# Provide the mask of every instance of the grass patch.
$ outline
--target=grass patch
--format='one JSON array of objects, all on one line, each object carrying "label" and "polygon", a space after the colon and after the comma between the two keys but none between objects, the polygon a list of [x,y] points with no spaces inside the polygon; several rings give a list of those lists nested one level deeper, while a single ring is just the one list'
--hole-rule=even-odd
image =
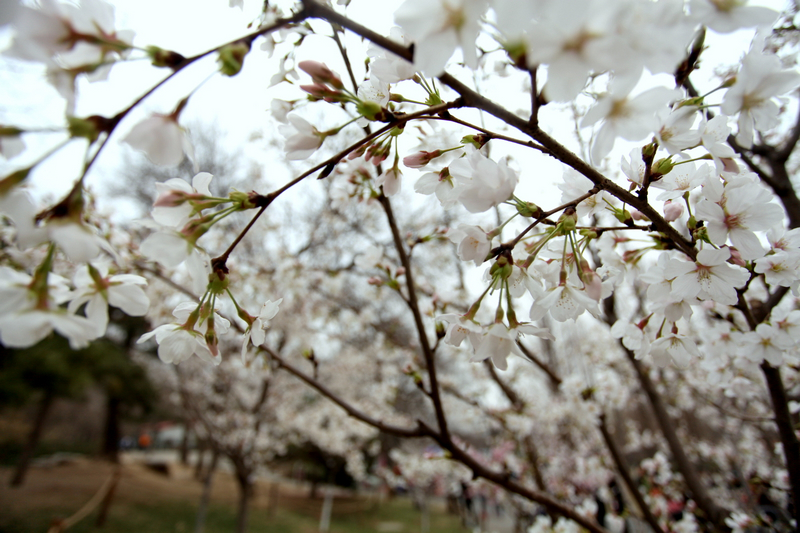
[{"label": "grass patch", "polygon": [[[128,533],[133,531],[152,533],[194,533],[200,484],[191,478],[171,479],[139,467],[126,466],[103,529],[96,529],[97,509],[68,531],[74,533]],[[43,533],[55,519],[68,517],[88,501],[111,472],[112,466],[98,461],[86,461],[80,464],[46,469],[33,469],[26,487],[12,490],[6,487],[7,475],[0,475],[0,533]],[[334,498],[330,533],[374,533],[382,530],[403,533],[420,532],[421,514],[406,497],[379,502],[374,498],[351,496]],[[268,503],[269,486],[261,483],[250,509],[248,533],[317,533],[323,499],[307,499],[305,491],[282,486],[277,505],[271,513]],[[218,473],[213,486],[212,499],[206,518],[205,533],[229,533],[234,531],[236,518],[236,489],[230,474]],[[440,533],[463,533],[459,518],[445,513],[443,506],[435,502],[431,509],[429,531]],[[11,474],[6,468],[4,474]]]}]

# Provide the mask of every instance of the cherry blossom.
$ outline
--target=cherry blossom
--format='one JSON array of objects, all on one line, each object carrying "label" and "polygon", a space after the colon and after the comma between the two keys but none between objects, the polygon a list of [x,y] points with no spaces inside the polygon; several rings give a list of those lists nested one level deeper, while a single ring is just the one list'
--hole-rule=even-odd
[{"label": "cherry blossom", "polygon": [[457,229],[451,229],[448,233],[448,237],[457,247],[458,256],[463,261],[473,261],[476,266],[480,266],[485,261],[491,247],[491,243],[485,232],[480,227],[460,224]]},{"label": "cherry blossom", "polygon": [[148,310],[150,302],[141,286],[147,285],[147,280],[140,276],[129,274],[119,274],[108,276],[108,264],[93,265],[89,264],[78,269],[73,280],[76,288],[68,305],[68,312],[75,313],[82,305],[87,304],[85,312],[86,316],[96,328],[96,336],[101,336],[105,333],[108,323],[108,306],[111,305],[120,309],[130,316],[143,316]]},{"label": "cherry blossom", "polygon": [[744,268],[726,263],[730,256],[730,250],[726,248],[720,249],[705,248],[698,252],[696,262],[682,261],[673,258],[667,265],[664,272],[666,277],[672,279],[672,294],[678,298],[697,298],[701,300],[713,300],[721,304],[735,305],[738,299],[735,289],[743,286],[750,277]]},{"label": "cherry blossom", "polygon": [[795,343],[790,339],[781,335],[778,329],[771,325],[762,323],[758,325],[754,331],[744,333],[741,338],[742,343],[740,354],[744,357],[757,364],[765,361],[774,366],[780,365],[783,361],[783,355],[784,351],[792,347]]},{"label": "cherry blossom", "polygon": [[88,346],[89,342],[98,337],[95,326],[87,318],[73,314],[59,305],[70,296],[65,279],[53,274],[47,275],[45,284],[37,283],[37,278],[41,278],[43,272],[38,272],[34,278],[25,273],[3,266],[0,271],[0,341],[7,347],[22,348],[34,345],[55,331],[68,339],[71,347],[77,349]]},{"label": "cherry blossom", "polygon": [[736,78],[736,82],[726,93],[723,99],[721,109],[728,116],[739,114],[738,123],[737,142],[748,149],[753,144],[754,130],[765,131],[776,126],[779,122],[779,106],[774,99],[800,85],[800,74],[794,71],[781,69],[780,61],[776,56],[764,54],[759,49],[763,41],[758,38],[753,41],[753,48],[742,60],[742,66]]},{"label": "cherry blossom", "polygon": [[715,178],[708,179],[703,187],[704,198],[698,203],[696,213],[697,217],[706,221],[709,235],[712,242],[719,245],[725,244],[728,237],[744,259],[749,260],[764,256],[764,250],[754,231],[765,230],[780,222],[783,218],[783,210],[776,204],[772,203],[772,197],[767,191],[747,177],[738,177],[723,184]]},{"label": "cherry blossom", "polygon": [[473,68],[477,66],[477,56],[475,46],[475,41],[478,35],[480,17],[488,6],[485,0],[407,0],[395,11],[395,20],[402,29],[404,34],[415,43],[414,67],[429,75],[438,75],[443,71],[447,62],[459,46],[462,50],[466,65]]},{"label": "cherry blossom", "polygon": [[[201,360],[218,366],[222,360],[220,355],[212,353],[204,337],[209,324],[208,316],[202,316],[205,314],[210,316],[210,311],[204,310],[194,302],[185,302],[176,307],[173,314],[178,321],[174,323],[162,325],[140,337],[137,343],[141,344],[154,337],[158,344],[158,355],[163,362],[177,364],[189,358],[195,353]],[[229,322],[214,312],[214,322],[216,330],[220,333],[225,333],[229,326]]]},{"label": "cherry blossom", "polygon": [[313,127],[310,123],[295,113],[290,113],[286,117],[290,124],[281,125],[279,129],[282,135],[286,137],[285,149],[289,160],[302,160],[306,159],[314,153],[321,145],[324,138],[317,129]]},{"label": "cherry blossom", "polygon": [[121,141],[142,152],[155,164],[165,166],[177,166],[187,154],[193,160],[193,149],[184,129],[177,123],[177,118],[170,115],[155,115],[138,123]]},{"label": "cherry blossom", "polygon": [[655,364],[661,367],[666,367],[670,362],[674,362],[677,366],[683,368],[687,367],[693,358],[700,358],[700,353],[694,341],[687,336],[674,332],[663,336],[652,343],[650,347],[650,354]]},{"label": "cherry blossom", "polygon": [[480,343],[480,337],[483,332],[483,328],[473,320],[465,316],[453,314],[442,314],[437,317],[437,320],[449,322],[449,326],[446,331],[444,339],[445,343],[452,346],[460,346],[465,338],[469,338],[474,348]]},{"label": "cherry blossom", "polygon": [[435,194],[442,206],[446,208],[454,206],[458,201],[460,190],[456,189],[454,185],[453,180],[449,173],[449,169],[446,168],[439,172],[430,172],[425,174],[418,179],[414,187],[416,192],[425,195]]},{"label": "cherry blossom", "polygon": [[668,103],[680,97],[680,92],[662,87],[655,87],[647,90],[632,98],[628,95],[638,80],[631,76],[621,76],[614,79],[609,87],[609,92],[599,98],[595,106],[588,111],[581,122],[581,127],[590,126],[602,120],[602,125],[596,134],[592,150],[592,160],[598,162],[612,150],[617,137],[632,141],[639,141],[659,128],[657,113],[665,108]]},{"label": "cherry blossom", "polygon": [[[382,82],[386,84],[396,83],[403,80],[410,79],[414,76],[415,72],[414,65],[403,59],[380,47],[371,44],[366,54],[373,59],[370,63],[370,77],[375,77]],[[405,37],[401,28],[395,26],[390,30],[389,39],[407,46],[411,43]]]},{"label": "cherry blossom", "polygon": [[266,339],[266,329],[270,326],[270,321],[276,316],[279,311],[279,307],[283,300],[282,298],[275,301],[268,300],[262,307],[259,313],[248,326],[245,332],[241,354],[243,363],[245,362],[248,342],[252,342],[253,346],[258,347],[264,343]]},{"label": "cherry blossom", "polygon": [[160,224],[169,227],[183,227],[198,210],[194,204],[193,200],[201,200],[212,196],[209,190],[209,185],[213,176],[205,171],[194,175],[191,186],[184,180],[177,178],[170,179],[163,183],[155,183],[158,194],[151,214],[154,220]]},{"label": "cherry blossom", "polygon": [[449,170],[456,182],[456,189],[458,189],[458,201],[470,212],[477,213],[486,211],[511,197],[518,182],[517,174],[505,162],[497,163],[483,155],[479,150],[474,150],[470,154],[451,163]]},{"label": "cherry blossom", "polygon": [[758,6],[746,6],[747,0],[690,0],[689,5],[692,16],[711,29],[720,33],[729,33],[741,28],[769,25],[777,19],[777,13],[770,9]]}]

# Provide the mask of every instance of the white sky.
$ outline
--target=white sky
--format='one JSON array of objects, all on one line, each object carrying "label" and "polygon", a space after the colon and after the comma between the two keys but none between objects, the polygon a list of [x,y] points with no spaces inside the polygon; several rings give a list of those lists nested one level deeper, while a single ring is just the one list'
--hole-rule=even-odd
[{"label": "white sky", "polygon": [[[249,141],[255,131],[271,136],[275,133],[274,121],[268,112],[272,97],[295,99],[303,96],[298,90],[285,84],[268,91],[269,79],[277,69],[277,60],[287,49],[278,49],[272,59],[259,50],[257,41],[240,74],[233,78],[215,75],[193,96],[182,116],[182,122],[215,122],[225,134],[223,145],[246,148],[246,153],[260,160],[280,157],[265,151],[265,141]],[[116,0],[118,29],[133,29],[137,32],[135,44],[141,46],[153,44],[190,56],[247,33],[246,24],[255,19],[261,1],[245,0],[245,11],[229,8],[227,0]],[[64,101],[43,80],[39,66],[0,59],[0,85],[3,95],[0,105],[0,123],[23,126],[60,124],[63,119]],[[89,177],[88,184],[96,187],[101,180],[113,180],[123,151],[131,149],[118,142],[137,121],[153,112],[169,112],[179,100],[216,70],[215,57],[209,57],[187,69],[149,98],[120,125]],[[107,82],[80,83],[77,116],[98,114],[112,116],[166,74],[166,69],[155,69],[143,60],[115,66]],[[553,185],[542,187],[542,181],[553,182],[561,176],[559,164],[543,156],[526,156],[498,144],[493,155],[517,154],[519,166],[523,172],[521,194],[546,207],[559,199],[560,195]],[[78,175],[83,154],[82,148],[77,146],[63,151],[36,170],[31,179],[35,186],[44,187],[47,195],[60,196],[68,190]],[[752,31],[744,31],[728,36],[716,36],[709,32],[710,49],[703,57],[704,75],[715,63],[735,63],[748,46]],[[348,15],[380,32],[387,33],[392,24],[392,13],[401,1],[352,0]],[[544,108],[541,123],[567,145],[577,150],[570,115],[553,105]],[[343,74],[344,70],[335,47],[329,39],[314,37],[308,39],[298,54],[298,60],[310,58],[326,62]],[[10,162],[0,161],[0,174],[30,164],[39,150],[54,143],[54,136],[26,135],[29,151]],[[491,96],[508,102],[507,79],[484,87]],[[610,161],[619,161],[619,155],[631,150],[619,141]],[[0,49],[10,42],[10,30],[0,28]],[[781,0],[750,2],[779,9],[784,5]],[[404,188],[410,191],[417,174],[409,170]],[[458,115],[477,122],[480,117],[460,111]],[[349,49],[361,46],[357,38],[347,40]],[[299,164],[292,167],[301,171],[311,164]],[[364,70],[361,62],[355,59],[354,68]],[[520,107],[527,97],[521,94]],[[284,169],[282,173],[288,179],[290,174]]]}]

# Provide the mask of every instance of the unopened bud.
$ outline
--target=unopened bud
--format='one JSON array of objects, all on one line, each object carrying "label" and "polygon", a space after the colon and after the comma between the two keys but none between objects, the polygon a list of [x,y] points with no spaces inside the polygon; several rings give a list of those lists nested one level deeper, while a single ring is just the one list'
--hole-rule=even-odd
[{"label": "unopened bud", "polygon": [[520,215],[524,217],[533,218],[541,218],[544,213],[542,209],[534,203],[530,202],[523,203],[517,204],[517,210]]},{"label": "unopened bud", "polygon": [[674,168],[674,164],[670,158],[662,158],[654,163],[652,167],[652,175],[651,180],[654,181],[667,174]]},{"label": "unopened bud", "polygon": [[218,61],[220,65],[220,72],[229,77],[233,76],[239,73],[242,69],[245,56],[250,52],[250,41],[238,41],[225,46],[219,50],[218,57]]},{"label": "unopened bud", "polygon": [[151,58],[153,66],[160,67],[166,67],[174,69],[185,61],[185,57],[178,53],[173,51],[165,50],[156,46],[149,46],[146,50],[147,55]]},{"label": "unopened bud", "polygon": [[368,100],[362,100],[357,104],[356,108],[357,112],[365,118],[371,121],[379,120],[383,112],[383,108],[376,102]]},{"label": "unopened bud", "polygon": [[682,216],[684,212],[684,207],[683,203],[679,202],[667,201],[664,205],[664,217],[667,222],[671,222],[676,220]]},{"label": "unopened bud", "polygon": [[491,138],[491,136],[487,134],[476,134],[474,135],[469,135],[465,136],[461,139],[461,143],[465,145],[467,144],[471,144],[479,149],[483,147]]},{"label": "unopened bud", "polygon": [[561,228],[562,234],[565,234],[574,230],[577,224],[577,217],[575,209],[571,208],[567,208],[561,216],[559,217],[558,224]]},{"label": "unopened bud", "polygon": [[337,89],[343,89],[344,85],[339,77],[323,63],[311,60],[298,62],[298,67],[305,72],[310,75],[315,82],[329,85]]},{"label": "unopened bud", "polygon": [[654,157],[657,151],[658,145],[655,143],[650,143],[642,147],[642,155],[643,159],[652,158]]},{"label": "unopened bud", "polygon": [[422,151],[406,156],[403,160],[404,165],[410,168],[421,168],[427,165],[432,160],[438,157],[442,154],[442,150],[436,150],[432,151]]}]

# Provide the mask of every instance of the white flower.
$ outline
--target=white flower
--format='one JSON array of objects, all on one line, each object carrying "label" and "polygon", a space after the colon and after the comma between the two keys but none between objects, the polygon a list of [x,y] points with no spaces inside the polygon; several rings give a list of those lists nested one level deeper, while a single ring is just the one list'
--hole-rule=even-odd
[{"label": "white flower", "polygon": [[[177,364],[196,354],[204,361],[217,365],[221,363],[221,357],[218,353],[213,354],[204,338],[208,327],[208,319],[202,315],[210,311],[198,309],[198,304],[191,302],[185,302],[177,306],[172,314],[179,320],[175,323],[162,325],[140,337],[137,343],[142,344],[154,336],[158,344],[158,355],[163,362]],[[229,322],[214,312],[215,330],[223,334],[228,330]]]},{"label": "white flower", "polygon": [[276,316],[279,311],[279,307],[283,299],[281,298],[275,301],[268,300],[262,307],[258,316],[254,318],[253,323],[249,325],[246,331],[241,353],[242,361],[246,364],[246,354],[249,340],[256,348],[264,343],[266,338],[266,330],[269,326],[271,320]]},{"label": "white flower", "polygon": [[746,261],[763,256],[765,252],[754,231],[766,230],[781,222],[784,217],[783,209],[778,205],[771,202],[772,196],[767,190],[746,177],[729,180],[724,187],[716,177],[710,177],[703,186],[704,199],[697,203],[696,217],[706,221],[708,234],[712,242],[718,245],[724,245],[728,237]]},{"label": "white flower", "polygon": [[[120,52],[120,46],[125,49],[132,40],[133,32],[128,31],[116,32],[114,28],[114,6],[102,0],[82,0],[80,7],[51,0],[43,0],[39,2],[40,9],[32,9],[21,5],[16,8],[15,38],[11,48],[5,52],[6,55],[32,61],[51,62],[54,55],[59,54],[62,60],[70,65],[98,64],[106,60],[106,55]],[[111,46],[105,43],[116,43]]]},{"label": "white flower", "polygon": [[735,289],[744,286],[749,278],[749,274],[745,269],[726,263],[730,256],[730,250],[726,248],[718,249],[705,248],[698,253],[696,262],[673,259],[666,266],[664,274],[667,279],[672,279],[672,294],[678,299],[689,299],[712,300],[722,304],[733,305],[737,303],[738,299]]},{"label": "white flower", "polygon": [[623,156],[620,163],[621,169],[629,181],[637,186],[641,187],[643,184],[644,177],[646,170],[646,166],[642,158],[641,148],[633,148],[629,155],[630,160],[629,161]]},{"label": "white flower", "polygon": [[696,19],[702,24],[719,33],[730,33],[741,28],[769,25],[776,20],[778,13],[770,9],[763,7],[745,5],[748,0],[691,0],[689,4],[692,17]]},{"label": "white flower", "polygon": [[290,124],[281,125],[279,128],[280,133],[286,137],[285,148],[288,160],[302,160],[306,159],[310,156],[321,146],[323,139],[318,130],[307,121],[295,113],[291,113],[286,116]]},{"label": "white flower", "polygon": [[670,333],[654,341],[650,347],[650,353],[656,365],[660,367],[666,367],[670,361],[674,361],[677,366],[684,368],[691,362],[692,357],[700,358],[700,353],[694,341],[684,335],[676,333]]},{"label": "white flower", "polygon": [[185,153],[193,160],[193,149],[186,135],[186,131],[178,123],[176,117],[165,115],[155,115],[138,123],[122,141],[128,144],[132,147],[145,153],[149,160],[158,165],[165,166],[177,166],[183,159]]},{"label": "white flower", "polygon": [[3,127],[0,124],[0,156],[10,159],[23,152],[25,148],[25,144],[20,134],[2,134]]},{"label": "white flower", "polygon": [[459,258],[463,261],[473,261],[476,266],[480,266],[486,259],[491,247],[491,243],[487,236],[486,232],[479,227],[464,224],[460,224],[457,229],[451,229],[448,233],[448,237],[453,243],[457,245],[457,251]]},{"label": "white flower", "polygon": [[142,316],[147,312],[150,302],[141,286],[147,285],[147,280],[139,275],[123,274],[108,276],[108,265],[99,265],[95,266],[85,265],[74,274],[73,282],[76,287],[68,307],[69,313],[74,313],[85,303],[87,304],[85,312],[86,316],[96,328],[97,336],[101,336],[105,333],[108,323],[108,304],[120,309],[130,316]]},{"label": "white flower", "polygon": [[702,127],[701,140],[703,147],[713,156],[717,172],[722,172],[725,167],[722,159],[730,159],[734,157],[735,153],[732,147],[728,145],[727,140],[731,130],[728,124],[728,117],[722,114],[720,114],[704,124]]},{"label": "white flower", "polygon": [[469,338],[474,347],[478,345],[483,328],[473,320],[469,319],[462,315],[452,314],[444,314],[435,318],[438,320],[443,320],[449,323],[444,339],[445,343],[452,346],[460,346],[465,338]]},{"label": "white flower", "polygon": [[508,329],[504,324],[496,323],[491,325],[482,337],[474,355],[470,360],[474,362],[479,362],[491,357],[492,362],[497,369],[504,371],[508,368],[507,359],[508,355],[512,352],[520,356],[524,356],[521,351],[516,345],[517,331]]},{"label": "white flower", "polygon": [[48,336],[54,330],[69,340],[70,345],[74,350],[88,346],[89,342],[98,337],[95,326],[86,318],[69,313],[58,305],[69,295],[64,279],[50,273],[47,278],[47,294],[45,299],[32,289],[33,277],[7,267],[0,267],[0,342],[7,347],[20,348],[32,346]]},{"label": "white flower", "polygon": [[742,343],[740,355],[759,365],[763,361],[767,361],[770,365],[777,366],[781,365],[783,361],[783,352],[794,345],[794,341],[786,335],[782,335],[779,329],[769,324],[762,323],[757,326],[756,330],[744,333],[741,338]]},{"label": "white flower", "polygon": [[108,246],[92,227],[86,225],[81,222],[76,222],[70,218],[57,218],[53,217],[48,220],[45,226],[45,230],[50,239],[58,245],[60,249],[64,251],[71,261],[78,263],[88,262],[99,255],[101,248],[107,248]]},{"label": "white flower", "polygon": [[470,361],[477,362],[490,358],[495,367],[503,371],[507,369],[507,357],[511,352],[523,357],[523,354],[516,343],[519,334],[530,334],[551,340],[555,338],[545,329],[536,327],[529,324],[521,324],[514,328],[507,328],[503,323],[496,323],[491,325],[481,338],[475,353]]},{"label": "white flower", "polygon": [[655,131],[655,136],[659,146],[665,149],[671,154],[676,154],[686,149],[696,146],[700,141],[701,134],[699,130],[691,129],[696,119],[697,107],[693,106],[683,106],[672,109],[663,121],[661,127]]},{"label": "white flower", "polygon": [[401,182],[402,174],[398,167],[392,166],[375,179],[376,186],[383,186],[383,191],[386,196],[389,197],[393,196],[399,192],[401,188]]},{"label": "white flower", "polygon": [[624,346],[630,350],[637,350],[641,347],[644,336],[642,329],[626,320],[619,319],[612,327],[610,331],[611,335],[615,338],[621,338]]},{"label": "white flower", "polygon": [[446,208],[451,207],[457,203],[460,192],[454,185],[448,169],[438,172],[429,172],[420,177],[415,184],[414,188],[417,193],[426,195],[435,194],[442,206]]},{"label": "white flower", "polygon": [[546,291],[544,295],[532,304],[549,311],[552,318],[560,322],[564,322],[570,319],[575,319],[587,310],[593,314],[597,314],[597,302],[593,299],[583,290],[568,282],[556,286]]},{"label": "white flower", "polygon": [[292,111],[294,107],[294,103],[288,101],[277,99],[273,99],[271,102],[271,113],[274,118],[279,122],[286,124],[288,119],[287,118],[288,113]]},{"label": "white flower", "polygon": [[[415,69],[413,64],[395,55],[376,45],[370,45],[367,52],[369,57],[374,59],[370,62],[370,78],[374,77],[386,84],[396,83],[402,80],[411,79],[415,73]],[[390,30],[389,39],[407,46],[411,44],[404,36],[401,27],[394,27]]]},{"label": "white flower", "polygon": [[663,110],[670,101],[680,97],[680,92],[662,87],[655,87],[645,91],[633,98],[628,97],[638,79],[631,76],[615,78],[610,84],[608,93],[600,97],[595,106],[588,111],[581,122],[581,127],[587,127],[603,119],[603,124],[597,132],[592,149],[592,160],[599,163],[612,149],[618,136],[631,141],[639,141],[651,134],[659,128],[657,112]]},{"label": "white flower", "polygon": [[721,111],[730,117],[739,112],[737,142],[746,148],[751,148],[755,130],[766,131],[779,124],[779,107],[775,100],[776,97],[789,91],[800,85],[800,74],[792,70],[782,70],[779,58],[773,55],[766,55],[761,52],[763,38],[756,38],[753,43],[753,48],[742,60],[742,66],[736,78],[735,84],[726,92],[721,105]]},{"label": "white flower", "polygon": [[[594,187],[594,183],[588,178],[570,167],[565,167],[562,174],[562,182],[558,183],[558,187],[562,192],[561,203],[565,204],[582,196]],[[605,191],[599,191],[599,192],[581,201],[577,206],[577,214],[579,218],[587,217],[592,215],[596,215],[604,211],[608,206],[607,201],[611,202],[613,198]]]},{"label": "white flower", "polygon": [[547,82],[543,90],[547,100],[565,102],[574,99],[583,89],[590,72],[604,71],[629,62],[630,52],[621,35],[616,35],[615,25],[620,11],[604,0],[562,0],[555,2],[541,2],[536,21],[527,31],[526,54],[529,67],[534,67],[540,64],[547,64]]},{"label": "white flower", "polygon": [[206,172],[200,172],[193,177],[191,185],[181,178],[172,178],[163,183],[155,183],[158,194],[151,214],[155,221],[165,226],[176,228],[183,227],[198,209],[189,200],[201,200],[206,197],[210,197],[209,185],[213,176]]},{"label": "white flower", "polygon": [[690,192],[703,184],[710,175],[711,166],[702,164],[697,168],[694,162],[689,162],[674,166],[670,172],[657,181],[651,182],[654,188],[662,189],[664,191],[658,195],[657,200],[676,200],[681,199],[686,192]]},{"label": "white flower", "polygon": [[477,56],[475,42],[479,32],[480,19],[487,7],[486,0],[407,0],[395,11],[395,20],[406,35],[415,42],[414,67],[430,76],[435,76],[443,72],[445,65],[457,47],[461,47],[465,64],[471,68],[477,68]]},{"label": "white flower", "polygon": [[371,78],[361,83],[358,88],[357,93],[358,98],[365,101],[370,101],[378,103],[382,107],[388,105],[390,97],[390,90],[388,84],[376,78]]},{"label": "white flower", "polygon": [[504,161],[499,164],[483,155],[479,150],[474,150],[470,154],[451,163],[449,170],[456,182],[456,188],[458,192],[458,200],[471,213],[483,212],[507,200],[512,196],[517,184],[518,176]]},{"label": "white flower", "polygon": [[756,273],[764,274],[766,282],[770,285],[777,285],[789,287],[798,280],[798,268],[800,268],[800,256],[780,251],[774,254],[765,256],[755,260],[756,265],[754,269]]}]

